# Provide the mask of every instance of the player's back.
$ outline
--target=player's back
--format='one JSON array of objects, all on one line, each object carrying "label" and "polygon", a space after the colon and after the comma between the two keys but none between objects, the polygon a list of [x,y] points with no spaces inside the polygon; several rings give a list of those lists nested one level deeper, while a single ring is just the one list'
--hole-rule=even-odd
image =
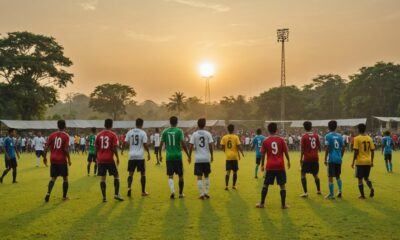
[{"label": "player's back", "polygon": [[382,144],[384,148],[384,153],[386,154],[390,154],[392,153],[393,141],[391,137],[390,136],[386,136],[382,138]]},{"label": "player's back", "polygon": [[211,135],[208,131],[204,130],[199,130],[195,132],[194,132],[192,136],[191,137],[190,143],[194,145],[196,150],[196,162],[209,162],[210,160],[210,154],[209,143],[213,143],[213,139]]},{"label": "player's back", "polygon": [[284,170],[284,154],[287,150],[287,146],[285,141],[282,137],[276,136],[269,136],[263,142],[261,151],[262,153],[266,153],[267,157],[267,162],[266,169],[269,170]]},{"label": "player's back", "polygon": [[154,145],[155,147],[159,147],[160,146],[160,142],[161,140],[160,135],[159,133],[155,133],[153,136]]},{"label": "player's back", "polygon": [[240,141],[239,137],[235,134],[228,134],[224,136],[223,136],[221,140],[221,145],[223,145],[225,146],[225,150],[226,160],[237,160],[239,159],[238,150],[238,146],[241,144]]},{"label": "player's back", "polygon": [[95,145],[96,135],[94,134],[92,134],[88,136],[88,140],[87,138],[89,149],[88,147],[89,153],[94,154],[96,152]]},{"label": "player's back", "polygon": [[182,156],[181,143],[184,137],[183,132],[180,128],[175,127],[171,127],[164,130],[162,134],[162,138],[161,140],[165,143],[166,155],[167,160],[182,160]]},{"label": "player's back", "polygon": [[63,131],[58,131],[53,133],[48,137],[47,144],[48,148],[50,151],[50,162],[53,164],[66,164],[67,162],[67,156],[66,154],[68,150],[69,146],[69,137],[67,133]]},{"label": "player's back", "polygon": [[341,135],[335,132],[329,132],[325,137],[325,144],[328,148],[329,149],[329,153],[328,162],[331,163],[341,164],[342,162],[342,151],[344,143],[343,144],[343,139]]},{"label": "player's back", "polygon": [[319,159],[318,153],[320,148],[320,143],[319,136],[315,133],[308,132],[303,135],[301,139],[301,148],[304,154],[304,160],[305,162],[318,161]]},{"label": "player's back", "polygon": [[147,143],[147,136],[146,132],[141,129],[135,128],[136,129],[132,129],[126,134],[125,141],[129,143],[130,148],[129,149],[129,155],[131,159],[144,159],[143,154],[144,156],[144,143]]},{"label": "player's back", "polygon": [[96,138],[95,143],[97,154],[97,159],[98,163],[111,163],[114,161],[113,157],[114,153],[114,149],[118,146],[118,138],[116,134],[113,131],[109,130],[104,130],[98,134]]},{"label": "player's back", "polygon": [[373,141],[371,137],[367,135],[360,135],[354,138],[354,146],[353,148],[358,151],[356,162],[357,165],[370,165],[372,161],[371,154],[371,150],[372,152],[375,148]]},{"label": "player's back", "polygon": [[265,139],[265,136],[261,135],[257,135],[253,140],[253,144],[255,148],[255,151],[257,156],[261,156],[261,148],[263,143]]},{"label": "player's back", "polygon": [[4,140],[4,144],[5,150],[10,158],[15,158],[15,154],[14,143],[13,139],[10,137],[6,137]]}]

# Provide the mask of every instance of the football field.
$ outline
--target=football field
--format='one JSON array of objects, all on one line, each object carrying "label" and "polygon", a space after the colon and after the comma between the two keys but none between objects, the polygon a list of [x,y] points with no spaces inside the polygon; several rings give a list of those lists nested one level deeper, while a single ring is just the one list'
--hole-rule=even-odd
[{"label": "football field", "polygon": [[[265,209],[256,209],[255,204],[259,202],[263,178],[254,179],[254,153],[245,152],[245,159],[240,161],[238,177],[238,190],[224,191],[225,163],[223,153],[217,152],[212,168],[210,194],[211,200],[199,200],[196,179],[193,175],[193,162],[190,166],[185,161],[185,199],[170,200],[165,164],[156,167],[154,154],[151,161],[147,163],[147,190],[151,196],[144,198],[140,196],[140,176],[136,173],[134,177],[132,199],[126,198],[127,182],[127,160],[125,154],[119,167],[121,182],[121,194],[125,197],[125,202],[117,202],[112,198],[114,189],[112,178],[108,177],[107,186],[108,203],[102,203],[98,177],[86,175],[86,156],[73,154],[70,175],[69,201],[62,202],[62,179],[57,180],[49,203],[43,203],[49,179],[49,168],[44,167],[36,168],[34,154],[23,154],[19,162],[17,184],[11,184],[11,171],[0,187],[0,239],[246,239],[400,239],[400,153],[394,152],[394,174],[386,174],[382,155],[378,152],[371,175],[376,191],[375,199],[359,200],[357,184],[351,164],[351,154],[346,152],[342,176],[344,188],[343,199],[327,200],[317,194],[312,176],[307,177],[310,196],[307,200],[299,197],[302,192],[300,178],[299,153],[290,153],[293,167],[288,171],[287,198],[288,210],[280,210],[279,186],[271,186],[268,193]],[[321,166],[320,173],[322,189],[324,196],[328,190],[325,166]],[[175,188],[179,188],[176,177]]]}]

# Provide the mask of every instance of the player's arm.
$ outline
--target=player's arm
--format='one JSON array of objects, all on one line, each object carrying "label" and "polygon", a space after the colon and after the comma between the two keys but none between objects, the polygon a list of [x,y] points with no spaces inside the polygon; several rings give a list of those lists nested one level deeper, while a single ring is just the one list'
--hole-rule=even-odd
[{"label": "player's arm", "polygon": [[329,145],[325,145],[325,153],[324,160],[324,164],[327,165],[327,163],[329,152]]},{"label": "player's arm", "polygon": [[185,142],[182,138],[181,142],[181,146],[186,155],[187,155],[189,164],[191,163],[191,161],[187,147]]},{"label": "player's arm", "polygon": [[119,158],[118,149],[118,144],[116,144],[113,149],[113,152],[116,158],[117,164],[118,166],[120,162]]},{"label": "player's arm", "polygon": [[304,163],[303,162],[304,152],[304,141],[302,137],[300,145],[301,150],[300,153],[300,164]]},{"label": "player's arm", "polygon": [[210,142],[209,144],[209,148],[211,160],[212,163],[214,161],[213,152],[214,152],[213,147],[213,142]]},{"label": "player's arm", "polygon": [[190,159],[193,151],[194,145],[195,144],[191,143],[190,142],[189,153]]},{"label": "player's arm", "polygon": [[287,160],[288,168],[289,170],[291,166],[290,159],[288,151],[288,149],[285,142],[284,143],[284,147],[283,151],[284,149],[284,154]]},{"label": "player's arm", "polygon": [[370,147],[371,151],[371,167],[375,166],[374,165],[375,150],[375,146],[371,138],[370,142],[371,148]]},{"label": "player's arm", "polygon": [[71,160],[69,152],[69,148],[68,143],[65,151],[66,158],[67,157],[68,164],[70,167],[72,163]]},{"label": "player's arm", "polygon": [[162,151],[164,143],[161,139],[158,153],[159,155],[159,159],[161,163],[162,161]]},{"label": "player's arm", "polygon": [[43,157],[43,161],[45,165],[46,167],[47,165],[47,154],[49,146],[49,144],[46,144],[44,147]]},{"label": "player's arm", "polygon": [[[385,145],[386,145],[384,140],[383,142],[382,140],[381,153],[383,156]],[[391,145],[391,147],[392,147],[392,146]]]},{"label": "player's arm", "polygon": [[147,143],[145,143],[143,144],[145,151],[146,149],[147,155],[148,158],[147,159],[148,161],[152,158],[150,156],[150,151],[148,146]]},{"label": "player's arm", "polygon": [[358,156],[359,152],[359,150],[358,149],[354,149],[354,151],[352,163],[351,167],[354,168],[355,162]]},{"label": "player's arm", "polygon": [[17,150],[17,146],[14,146],[14,149],[16,153],[18,160],[20,157],[19,152]]},{"label": "player's arm", "polygon": [[264,166],[265,162],[265,153],[266,152],[262,151],[261,158],[261,171],[264,171],[264,168],[265,164]]},{"label": "player's arm", "polygon": [[244,158],[244,153],[241,145],[239,145],[241,144],[237,145],[237,149],[239,157],[239,161],[240,159],[240,152],[241,154]]}]

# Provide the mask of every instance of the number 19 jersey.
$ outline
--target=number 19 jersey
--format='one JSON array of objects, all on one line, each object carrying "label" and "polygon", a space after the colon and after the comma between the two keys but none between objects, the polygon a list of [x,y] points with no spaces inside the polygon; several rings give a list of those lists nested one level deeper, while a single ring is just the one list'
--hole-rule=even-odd
[{"label": "number 19 jersey", "polygon": [[192,144],[195,146],[196,152],[195,162],[198,163],[206,163],[210,162],[210,153],[209,144],[214,142],[211,134],[208,131],[204,130],[199,130],[195,132],[194,132],[190,140],[190,144]]},{"label": "number 19 jersey", "polygon": [[118,139],[117,135],[113,132],[108,130],[104,130],[98,134],[95,141],[95,144],[97,152],[97,163],[101,164],[104,163],[113,163],[114,161],[113,154],[114,156],[114,150],[118,145]]},{"label": "number 19 jersey", "polygon": [[125,138],[125,142],[129,143],[129,160],[144,160],[144,145],[145,143],[146,145],[148,140],[146,132],[141,129],[135,128],[136,129],[132,129],[127,133]]},{"label": "number 19 jersey", "polygon": [[269,136],[271,137],[267,137],[264,141],[261,149],[261,153],[266,154],[267,156],[266,170],[274,170],[272,171],[281,170],[285,170],[284,159],[284,154],[287,150],[287,146],[285,140],[282,138],[278,136]]},{"label": "number 19 jersey", "polygon": [[161,141],[165,143],[166,155],[166,160],[169,161],[171,160],[180,161],[182,160],[182,156],[181,143],[183,139],[184,136],[182,131],[180,128],[173,127],[169,128],[168,128],[163,131]]},{"label": "number 19 jersey", "polygon": [[318,162],[319,158],[318,154],[320,147],[320,142],[319,137],[317,134],[313,133],[306,133],[302,136],[301,143],[301,149],[304,155],[304,162]]},{"label": "number 19 jersey", "polygon": [[47,146],[51,153],[50,156],[50,160],[51,164],[67,164],[67,159],[66,152],[68,151],[69,145],[69,136],[66,132],[60,131],[59,131],[52,133],[48,138],[47,142]]}]

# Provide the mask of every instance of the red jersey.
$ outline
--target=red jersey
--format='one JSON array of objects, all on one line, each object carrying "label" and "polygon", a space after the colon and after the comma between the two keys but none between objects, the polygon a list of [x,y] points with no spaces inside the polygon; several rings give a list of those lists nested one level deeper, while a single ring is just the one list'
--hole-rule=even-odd
[{"label": "red jersey", "polygon": [[114,161],[113,154],[114,156],[114,150],[118,145],[118,139],[117,135],[113,132],[109,130],[104,130],[101,132],[96,136],[95,145],[97,152],[97,163],[113,163]]},{"label": "red jersey", "polygon": [[267,156],[266,170],[285,170],[284,159],[284,154],[287,150],[287,147],[286,143],[284,139],[278,136],[270,136],[265,139],[262,145],[261,149],[261,153],[266,154]]},{"label": "red jersey", "polygon": [[51,164],[67,164],[67,154],[69,147],[69,136],[66,132],[60,131],[58,131],[53,133],[49,136],[46,144],[51,153],[50,154],[50,160]]},{"label": "red jersey", "polygon": [[317,134],[313,133],[306,133],[302,136],[301,143],[301,148],[304,155],[304,162],[317,162],[319,161],[319,157],[318,153],[320,148],[320,142],[319,137]]}]

